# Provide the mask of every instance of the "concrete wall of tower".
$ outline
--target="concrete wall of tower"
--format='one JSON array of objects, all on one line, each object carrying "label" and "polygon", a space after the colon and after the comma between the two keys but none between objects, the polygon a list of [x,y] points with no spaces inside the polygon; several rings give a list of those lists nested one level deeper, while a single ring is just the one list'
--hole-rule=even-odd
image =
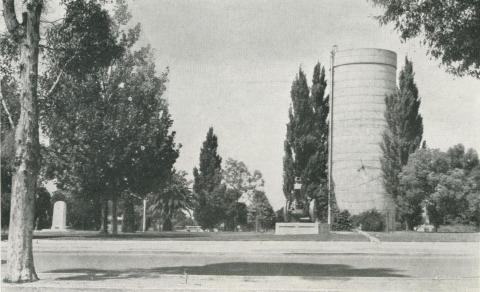
[{"label": "concrete wall of tower", "polygon": [[393,215],[395,208],[393,200],[386,192],[384,187],[380,162],[382,154],[380,146],[385,125],[384,113],[385,109],[385,96],[393,93],[396,89],[396,78],[397,56],[395,52],[381,49],[355,49],[335,52],[334,68],[333,135],[332,172],[335,195],[338,206],[341,210],[347,209],[352,214],[358,214],[364,211],[374,208],[381,212]]}]

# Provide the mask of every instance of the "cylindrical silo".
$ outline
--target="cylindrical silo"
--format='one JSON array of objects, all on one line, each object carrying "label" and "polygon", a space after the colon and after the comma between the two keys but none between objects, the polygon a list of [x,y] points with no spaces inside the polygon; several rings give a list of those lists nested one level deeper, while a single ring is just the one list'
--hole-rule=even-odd
[{"label": "cylindrical silo", "polygon": [[381,212],[388,214],[391,220],[395,209],[393,201],[386,192],[384,187],[380,162],[382,154],[380,146],[385,125],[385,97],[396,90],[396,72],[397,58],[396,53],[388,50],[367,48],[369,49],[361,49],[343,50],[335,53],[333,65],[333,98],[332,161],[332,173],[334,192],[339,209],[346,209],[352,214],[357,214],[374,208]]}]

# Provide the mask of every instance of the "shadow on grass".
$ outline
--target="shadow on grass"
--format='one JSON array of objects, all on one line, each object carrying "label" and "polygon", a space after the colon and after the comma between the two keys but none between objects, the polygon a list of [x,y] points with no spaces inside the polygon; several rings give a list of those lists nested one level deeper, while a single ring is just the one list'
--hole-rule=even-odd
[{"label": "shadow on grass", "polygon": [[163,274],[215,275],[232,276],[290,276],[313,277],[405,277],[405,275],[398,274],[395,269],[377,268],[363,268],[365,269],[354,268],[348,265],[336,264],[314,264],[292,263],[246,262],[228,262],[224,263],[218,263],[199,266],[185,266],[163,267],[143,269],[106,270],[96,269],[61,269],[48,271],[48,273],[71,273],[76,275],[58,277],[57,280],[69,280],[92,281],[111,279],[152,278],[156,278]]}]

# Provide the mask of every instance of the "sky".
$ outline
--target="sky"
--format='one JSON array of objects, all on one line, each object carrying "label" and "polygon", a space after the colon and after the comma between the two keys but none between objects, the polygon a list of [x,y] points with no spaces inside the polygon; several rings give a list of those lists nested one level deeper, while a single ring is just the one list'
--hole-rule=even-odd
[{"label": "sky", "polygon": [[328,67],[329,54],[334,44],[343,49],[370,47],[394,50],[398,55],[398,69],[402,66],[406,55],[413,61],[416,81],[422,101],[420,111],[424,119],[424,137],[429,147],[445,150],[457,143],[480,150],[480,81],[469,77],[458,78],[444,72],[438,61],[427,56],[427,52],[418,39],[402,43],[391,26],[380,26],[373,16],[382,13],[367,0],[254,0],[190,0],[128,0],[134,22],[140,22],[143,29],[141,42],[154,48],[157,68],[160,72],[168,66],[170,71],[166,94],[174,122],[173,128],[177,132],[176,141],[182,144],[180,156],[175,167],[191,174],[194,166],[198,165],[200,149],[210,125],[219,139],[219,153],[225,160],[230,157],[245,162],[250,169],[260,169],[266,182],[265,191],[275,210],[283,206],[282,173],[283,144],[286,132],[291,84],[300,66],[307,74],[310,83],[314,65],[319,61]]},{"label": "sky", "polygon": [[422,101],[420,112],[424,119],[424,138],[430,147],[444,149],[458,143],[480,150],[480,120],[477,116],[480,111],[480,81],[468,77],[458,78],[444,72],[438,61],[427,56],[426,48],[422,47],[418,39],[401,44],[398,35],[391,26],[383,27],[373,18],[381,12],[369,2],[361,0],[301,1],[235,1],[135,0],[130,3],[134,21],[142,23],[144,43],[150,43],[155,50],[156,64],[160,70],[168,66],[170,70],[167,96],[177,135],[177,141],[183,145],[176,167],[190,172],[198,163],[200,150],[208,129],[211,125],[219,140],[219,153],[225,160],[230,157],[245,162],[250,169],[259,169],[263,174],[266,182],[265,189],[268,197],[276,210],[284,204],[284,196],[282,192],[282,169],[283,147],[288,119],[291,84],[300,66],[308,74],[310,82],[313,68],[317,61],[328,67],[329,53],[333,45],[338,45],[339,49],[371,47],[394,50],[398,55],[398,68],[402,66],[406,55],[413,61],[416,81]]}]

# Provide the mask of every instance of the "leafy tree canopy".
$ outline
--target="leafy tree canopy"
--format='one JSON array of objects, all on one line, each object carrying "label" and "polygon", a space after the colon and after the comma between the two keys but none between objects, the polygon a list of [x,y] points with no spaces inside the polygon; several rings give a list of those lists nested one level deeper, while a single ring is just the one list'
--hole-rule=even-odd
[{"label": "leafy tree canopy", "polygon": [[376,5],[384,8],[384,14],[378,17],[382,24],[393,23],[401,38],[405,40],[419,36],[423,37],[422,43],[428,47],[430,55],[440,60],[449,72],[458,75],[470,75],[476,78],[480,78],[480,2],[476,0],[469,1],[459,0],[370,0]]},{"label": "leafy tree canopy", "polygon": [[401,190],[404,194],[399,197],[399,214],[411,229],[421,223],[422,205],[426,204],[431,222],[437,227],[441,224],[456,223],[468,223],[473,222],[480,227],[480,213],[479,199],[480,167],[474,150],[470,149],[465,153],[463,145],[459,144],[450,148],[446,153],[433,149],[420,149],[410,156],[409,161],[400,174]]},{"label": "leafy tree canopy", "polygon": [[153,213],[154,216],[159,216],[164,221],[172,221],[178,212],[189,212],[194,208],[193,199],[193,195],[190,189],[191,182],[187,180],[187,173],[184,171],[178,171],[174,170],[172,174],[165,183],[165,185],[160,192],[151,194],[150,205],[150,209]]}]

